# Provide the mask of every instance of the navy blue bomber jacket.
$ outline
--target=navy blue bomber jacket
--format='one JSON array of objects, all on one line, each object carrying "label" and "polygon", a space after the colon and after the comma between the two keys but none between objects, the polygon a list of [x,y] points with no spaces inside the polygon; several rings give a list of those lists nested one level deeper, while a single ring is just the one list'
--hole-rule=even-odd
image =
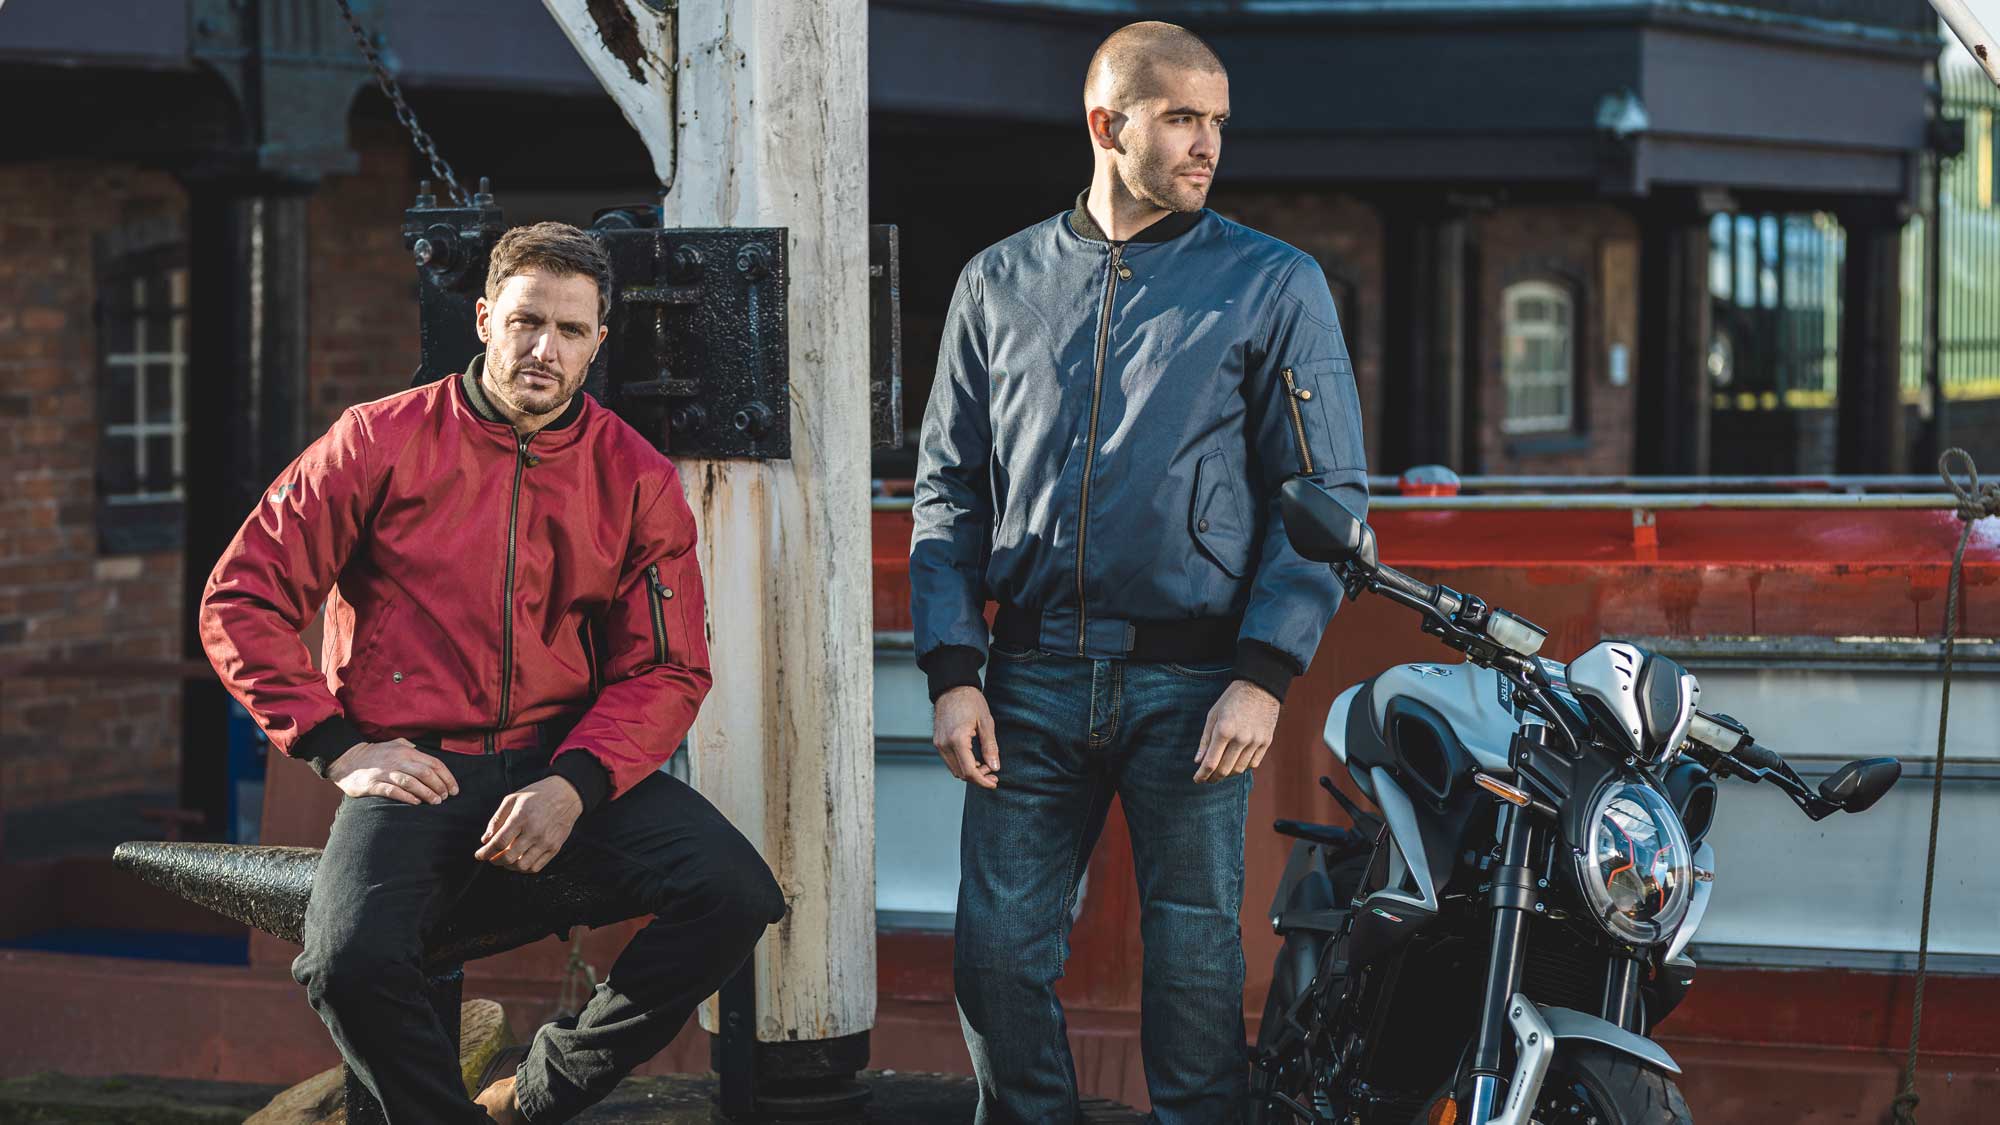
[{"label": "navy blue bomber jacket", "polygon": [[1123,244],[1107,240],[1080,200],[1074,208],[985,249],[964,268],[951,302],[921,439],[910,566],[915,647],[933,698],[952,687],[978,683],[988,644],[985,601],[1040,612],[1042,648],[1092,658],[1122,658],[1130,651],[1131,623],[1197,618],[1240,618],[1233,671],[1280,698],[1309,662],[1342,594],[1328,567],[1299,558],[1284,535],[1277,491],[1285,479],[1302,472],[1327,486],[1358,515],[1366,512],[1365,458],[1352,368],[1323,272],[1307,253],[1208,211],[1168,215]]}]

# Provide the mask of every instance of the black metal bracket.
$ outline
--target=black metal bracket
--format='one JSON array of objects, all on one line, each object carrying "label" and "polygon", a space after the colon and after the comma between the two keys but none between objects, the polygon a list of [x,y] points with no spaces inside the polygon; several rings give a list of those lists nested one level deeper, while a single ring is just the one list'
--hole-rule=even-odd
[{"label": "black metal bracket", "polygon": [[471,207],[441,206],[425,180],[413,205],[405,211],[402,232],[405,247],[412,254],[417,270],[420,335],[420,363],[412,385],[428,383],[465,369],[466,364],[484,350],[475,330],[475,304],[483,294],[492,249],[506,229],[501,209],[496,204],[488,181],[482,178]]},{"label": "black metal bracket", "polygon": [[611,258],[613,277],[607,337],[584,386],[663,450],[681,456],[786,460],[791,451],[787,298],[786,233],[783,228],[666,229],[647,224],[658,211],[648,206],[601,212],[590,230]]},{"label": "black metal bracket", "polygon": [[[584,389],[664,450],[677,455],[713,458],[788,459],[791,451],[786,230],[782,228],[660,228],[657,206],[641,205],[600,211],[589,230],[611,258],[613,278],[605,341],[585,378]],[[484,291],[491,250],[508,227],[484,178],[470,207],[441,206],[426,183],[405,215],[401,235],[417,267],[421,359],[413,386],[460,371],[483,349],[474,328],[476,303]],[[873,448],[900,449],[903,429],[899,243],[897,227],[878,224],[870,229],[870,364],[866,374]]]}]

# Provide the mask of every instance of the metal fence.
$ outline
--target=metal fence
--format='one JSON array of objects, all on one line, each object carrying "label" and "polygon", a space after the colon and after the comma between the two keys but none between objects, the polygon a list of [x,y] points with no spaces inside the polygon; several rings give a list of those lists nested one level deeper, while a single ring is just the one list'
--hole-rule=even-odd
[{"label": "metal fence", "polygon": [[[1965,122],[1964,153],[1943,162],[1939,190],[1939,386],[1947,400],[2000,399],[2000,152],[2000,91],[1953,48],[1947,51],[1942,71],[1943,117]],[[1903,386],[1905,399],[1916,402],[1923,394],[1924,270],[1928,216],[1917,215],[1906,230],[1903,245]]]},{"label": "metal fence", "polygon": [[1710,286],[1713,328],[1708,363],[1713,407],[1718,410],[1810,409],[1831,406],[1837,389],[1841,278],[1846,234],[1829,213],[1719,214],[1711,219]]},{"label": "metal fence", "polygon": [[[1844,233],[1834,217],[1826,213],[1730,214],[1712,218],[1710,280],[1714,329],[1708,361],[1713,407],[1718,412],[1826,409],[1836,404]],[[1965,152],[1942,163],[1938,196],[1938,386],[1950,402],[1985,403],[1972,415],[1954,416],[1948,441],[1975,440],[2000,409],[2000,91],[1953,46],[1941,66],[1942,116],[1965,123]],[[1925,264],[1930,216],[1912,217],[1902,240],[1901,381],[1906,404],[1926,400],[1924,341],[1929,290]]]}]

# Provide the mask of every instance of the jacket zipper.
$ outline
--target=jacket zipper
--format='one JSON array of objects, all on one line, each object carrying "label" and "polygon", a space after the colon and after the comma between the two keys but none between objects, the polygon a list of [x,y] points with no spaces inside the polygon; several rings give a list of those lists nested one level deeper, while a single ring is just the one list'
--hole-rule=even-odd
[{"label": "jacket zipper", "polygon": [[1313,466],[1299,402],[1309,400],[1311,396],[1310,390],[1299,388],[1295,382],[1294,368],[1286,367],[1281,373],[1287,387],[1287,404],[1289,408],[1303,473],[1310,476],[1315,471]]},{"label": "jacket zipper", "polygon": [[667,659],[663,600],[671,595],[666,590],[659,577],[658,564],[649,564],[646,570],[648,581],[648,598],[651,614],[656,664],[665,664]]},{"label": "jacket zipper", "polygon": [[595,646],[595,631],[590,621],[586,620],[582,626],[580,635],[584,647],[589,676],[589,689],[590,697],[594,701],[601,690],[600,673]]},{"label": "jacket zipper", "polygon": [[[519,502],[524,471],[532,463],[539,463],[539,459],[531,459],[527,451],[531,435],[517,438],[517,456],[507,534],[506,571],[504,585],[502,622],[502,661],[499,712],[495,732],[506,729],[509,710],[513,652],[511,623],[516,557],[516,538]],[[494,741],[490,735],[487,741],[488,752],[492,752]]]},{"label": "jacket zipper", "polygon": [[1079,507],[1078,538],[1076,557],[1076,589],[1078,605],[1078,629],[1077,656],[1085,656],[1088,617],[1085,596],[1085,557],[1088,522],[1088,509],[1098,428],[1101,393],[1111,316],[1118,280],[1130,276],[1130,269],[1122,263],[1123,245],[1115,242],[1112,246],[1096,347],[1088,434]]}]

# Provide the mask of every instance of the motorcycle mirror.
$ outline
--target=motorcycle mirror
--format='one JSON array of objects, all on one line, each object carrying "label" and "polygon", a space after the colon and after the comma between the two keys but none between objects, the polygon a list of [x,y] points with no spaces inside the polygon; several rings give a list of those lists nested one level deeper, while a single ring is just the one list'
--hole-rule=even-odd
[{"label": "motorcycle mirror", "polygon": [[1848,762],[1818,786],[1821,797],[1850,813],[1858,813],[1868,809],[1893,787],[1900,777],[1902,767],[1898,759],[1891,757],[1878,757]]},{"label": "motorcycle mirror", "polygon": [[1281,510],[1287,536],[1293,547],[1306,559],[1331,564],[1356,563],[1373,571],[1379,564],[1376,543],[1372,529],[1320,484],[1305,477],[1293,477],[1281,487]]}]

